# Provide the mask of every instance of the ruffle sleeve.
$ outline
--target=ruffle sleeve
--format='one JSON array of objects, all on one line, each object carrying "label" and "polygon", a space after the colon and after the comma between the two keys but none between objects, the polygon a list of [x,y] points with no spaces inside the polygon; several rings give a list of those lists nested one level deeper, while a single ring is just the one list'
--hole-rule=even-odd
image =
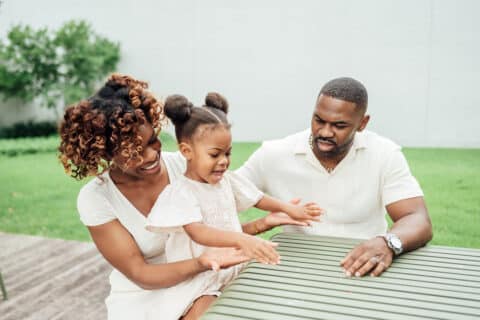
[{"label": "ruffle sleeve", "polygon": [[166,187],[160,195],[147,218],[146,229],[153,232],[183,232],[183,226],[194,222],[202,222],[203,219],[198,201],[194,195],[186,187],[179,183],[174,183]]},{"label": "ruffle sleeve", "polygon": [[95,226],[107,223],[116,219],[115,211],[112,206],[106,195],[106,184],[97,178],[95,178],[88,183],[81,189],[77,198],[77,207],[82,223],[87,226]]}]

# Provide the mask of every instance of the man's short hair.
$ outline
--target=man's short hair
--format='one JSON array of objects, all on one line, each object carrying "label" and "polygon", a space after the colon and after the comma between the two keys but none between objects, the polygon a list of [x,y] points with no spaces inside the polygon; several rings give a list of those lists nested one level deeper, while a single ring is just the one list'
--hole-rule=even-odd
[{"label": "man's short hair", "polygon": [[347,77],[341,77],[328,81],[321,89],[319,95],[325,95],[334,98],[354,103],[359,110],[365,111],[367,107],[368,103],[368,96],[367,91],[363,84],[357,80]]}]

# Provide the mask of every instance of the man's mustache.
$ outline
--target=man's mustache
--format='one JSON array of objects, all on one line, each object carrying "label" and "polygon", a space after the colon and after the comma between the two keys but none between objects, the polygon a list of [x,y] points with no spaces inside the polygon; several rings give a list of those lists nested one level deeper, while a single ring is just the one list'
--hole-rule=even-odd
[{"label": "man's mustache", "polygon": [[316,137],[315,140],[315,142],[320,142],[329,143],[335,145],[336,145],[335,141],[334,141],[331,139],[320,137]]}]

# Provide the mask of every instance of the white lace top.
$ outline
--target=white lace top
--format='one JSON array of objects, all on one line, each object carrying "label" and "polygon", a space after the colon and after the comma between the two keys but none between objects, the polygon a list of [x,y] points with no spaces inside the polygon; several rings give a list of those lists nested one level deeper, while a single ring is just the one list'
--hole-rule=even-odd
[{"label": "white lace top", "polygon": [[221,181],[214,185],[199,182],[182,176],[165,188],[157,200],[147,220],[147,229],[156,232],[169,232],[170,236],[167,242],[166,255],[168,262],[183,260],[198,256],[203,251],[203,247],[192,243],[181,226],[194,222],[201,222],[210,226],[225,230],[241,232],[242,228],[238,218],[237,213],[253,206],[263,197],[263,193],[256,188],[251,182],[233,172],[227,172]]}]

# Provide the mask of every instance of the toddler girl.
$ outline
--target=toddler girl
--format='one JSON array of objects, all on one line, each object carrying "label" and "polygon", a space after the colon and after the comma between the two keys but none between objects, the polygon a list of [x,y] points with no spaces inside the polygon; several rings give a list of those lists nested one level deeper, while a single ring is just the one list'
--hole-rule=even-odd
[{"label": "toddler girl", "polygon": [[[228,170],[232,146],[230,127],[226,117],[228,110],[228,103],[220,94],[209,93],[206,98],[206,105],[202,107],[195,107],[183,96],[175,95],[168,98],[164,107],[165,113],[175,126],[175,131],[179,149],[187,161],[186,172],[183,176],[166,187],[157,200],[148,217],[147,229],[156,232],[171,232],[166,245],[166,256],[169,263],[198,256],[204,250],[204,246],[219,247],[236,247],[249,257],[263,263],[274,264],[279,263],[279,256],[275,249],[276,244],[242,232],[237,213],[253,206],[262,210],[285,212],[294,219],[307,221],[318,220],[321,210],[316,204],[296,205],[285,203],[264,194],[247,180]],[[182,292],[196,290],[199,297],[203,295],[219,295],[221,289],[238,274],[243,265],[239,265],[217,272],[210,271],[197,275],[194,282],[183,282],[168,292],[176,292],[164,306],[156,306],[173,311],[175,305],[181,304]],[[184,301],[183,310],[194,301]],[[218,266],[213,265],[212,269],[217,270]],[[204,281],[199,281],[198,277],[203,277]]]}]

